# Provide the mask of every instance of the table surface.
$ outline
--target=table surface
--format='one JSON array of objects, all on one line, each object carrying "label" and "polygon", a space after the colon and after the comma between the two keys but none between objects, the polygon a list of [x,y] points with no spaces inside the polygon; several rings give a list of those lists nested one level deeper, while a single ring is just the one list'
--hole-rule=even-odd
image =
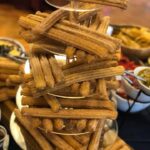
[{"label": "table surface", "polygon": [[119,128],[119,136],[123,139],[131,146],[136,150],[150,150],[150,107],[145,110],[139,113],[135,114],[127,114],[119,112],[118,122]]}]

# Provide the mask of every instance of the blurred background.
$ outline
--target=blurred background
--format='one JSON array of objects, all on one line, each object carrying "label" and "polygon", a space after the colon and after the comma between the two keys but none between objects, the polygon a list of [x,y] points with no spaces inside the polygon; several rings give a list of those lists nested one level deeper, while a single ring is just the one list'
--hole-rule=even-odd
[{"label": "blurred background", "polygon": [[[46,4],[44,0],[0,0],[0,36],[4,36],[11,37],[17,39],[22,42],[26,47],[26,43],[21,38],[18,33],[19,31],[19,27],[17,23],[19,16],[25,15],[29,13],[34,12],[38,10],[44,11],[45,10],[50,10],[55,9]],[[103,10],[105,15],[110,15],[111,17],[111,22],[114,24],[136,24],[148,27],[150,27],[150,0],[129,0],[129,4],[127,10],[122,10],[114,8],[109,7],[105,7]]]}]

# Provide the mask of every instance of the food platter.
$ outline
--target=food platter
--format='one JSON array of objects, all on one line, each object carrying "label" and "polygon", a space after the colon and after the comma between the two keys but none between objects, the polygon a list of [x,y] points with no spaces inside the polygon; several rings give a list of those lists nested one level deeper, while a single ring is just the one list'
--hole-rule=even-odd
[{"label": "food platter", "polygon": [[[15,120],[16,118],[14,111],[11,115],[10,120],[10,131],[15,141],[21,149],[26,150],[27,150],[27,146],[25,140],[25,139],[21,131],[21,128],[20,127],[16,122]],[[104,135],[104,140],[105,146],[109,146],[113,144],[116,140],[118,136],[118,126],[116,121],[113,121],[108,119],[106,122],[105,127],[111,129],[107,131]],[[58,133],[54,133],[52,134],[56,134]]]},{"label": "food platter", "polygon": [[[97,4],[92,2],[87,7],[84,0],[84,4],[78,7],[74,7],[78,3],[75,1],[69,1],[69,8],[63,7],[51,13],[38,12],[19,19],[19,23],[22,27],[22,32],[29,33],[34,36],[29,43],[33,43],[29,56],[30,60],[25,67],[25,73],[22,77],[23,81],[17,93],[16,100],[18,108],[14,110],[16,119],[33,137],[42,149],[51,149],[51,147],[62,149],[77,149],[84,148],[97,150],[104,147],[111,146],[115,142],[118,137],[118,128],[116,120],[118,114],[116,109],[114,103],[110,101],[109,92],[111,90],[117,88],[117,82],[115,77],[124,74],[124,68],[118,65],[118,53],[120,53],[121,41],[108,35],[108,32],[112,32],[111,27],[107,32],[110,21],[110,17],[106,16],[102,18],[99,17],[100,10],[96,11],[98,4],[113,6],[125,9],[127,5],[126,0],[117,2],[111,1],[102,2],[102,1],[96,0]],[[62,43],[65,45],[65,53],[66,57],[63,61],[67,64],[60,66],[59,60],[55,56],[54,52],[47,53],[48,49],[45,50],[38,47],[41,43],[47,46],[54,46],[58,51]],[[83,144],[83,142],[80,138],[87,139],[86,143]],[[27,33],[24,38],[29,38]],[[89,11],[85,10],[84,7],[89,9]],[[12,118],[12,123],[16,120]],[[74,23],[70,20],[76,20]],[[39,34],[44,36],[42,37],[37,35]],[[57,4],[56,8],[60,8]],[[70,8],[71,8],[71,11],[67,12]],[[83,10],[80,12],[79,8]],[[79,14],[75,17],[76,13]],[[76,12],[70,12],[76,10]]]}]

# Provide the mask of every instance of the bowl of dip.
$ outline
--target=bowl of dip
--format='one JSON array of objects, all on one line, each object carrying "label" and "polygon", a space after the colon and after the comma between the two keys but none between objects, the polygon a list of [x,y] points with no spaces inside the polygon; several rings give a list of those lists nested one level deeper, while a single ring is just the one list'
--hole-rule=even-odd
[{"label": "bowl of dip", "polygon": [[146,94],[150,96],[150,67],[147,67],[143,66],[141,67],[137,67],[134,71],[134,73],[135,75],[140,77],[144,79],[145,81],[138,80],[139,85],[141,90],[145,92]]}]

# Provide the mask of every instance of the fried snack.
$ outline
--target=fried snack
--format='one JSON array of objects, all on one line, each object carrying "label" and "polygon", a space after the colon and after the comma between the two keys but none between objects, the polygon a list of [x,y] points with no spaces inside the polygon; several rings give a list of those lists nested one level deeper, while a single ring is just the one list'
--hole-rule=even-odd
[{"label": "fried snack", "polygon": [[96,58],[96,55],[87,54],[87,57],[86,57],[88,64],[95,62],[99,60],[97,56]]},{"label": "fried snack", "polygon": [[32,96],[31,90],[27,87],[23,87],[21,91],[21,95],[26,96]]},{"label": "fried snack", "polygon": [[124,33],[119,33],[119,34],[115,36],[117,38],[122,40],[123,44],[128,46],[129,47],[133,47],[139,49],[140,47],[141,46],[129,37],[123,34]]},{"label": "fried snack", "polygon": [[0,74],[14,75],[18,75],[19,71],[20,70],[7,69],[8,68],[3,68],[1,69],[0,70]]},{"label": "fried snack", "polygon": [[8,70],[6,69],[10,70],[8,69],[13,70],[19,71],[20,64],[13,62],[9,61],[11,62],[4,61],[0,61],[0,69],[5,69]]},{"label": "fried snack", "polygon": [[83,145],[80,144],[73,136],[69,135],[61,135],[62,138],[70,145],[75,149],[77,149],[77,150],[81,148]]},{"label": "fried snack", "polygon": [[38,128],[42,123],[42,121],[38,118],[32,118],[34,117],[30,118],[32,127],[34,128]]},{"label": "fried snack", "polygon": [[28,96],[32,96],[32,94],[29,88],[27,87],[23,87],[21,91],[21,95]]},{"label": "fried snack", "polygon": [[[78,23],[78,19],[77,19],[79,15],[79,13],[74,11],[70,11],[69,14],[69,19],[71,22]],[[73,8],[78,8],[79,7],[79,3],[77,1],[71,0],[70,3],[70,7]]]},{"label": "fried snack", "polygon": [[59,102],[56,97],[47,95],[44,95],[44,97],[47,102],[50,106],[52,111],[54,112],[58,112],[60,110],[61,106]]},{"label": "fried snack", "polygon": [[[5,82],[0,82],[0,85],[3,87],[5,86],[9,88],[16,87],[19,85],[11,82],[10,81],[8,78]],[[3,85],[1,85],[1,84],[2,84]]]},{"label": "fried snack", "polygon": [[103,19],[101,21],[101,23],[97,30],[97,32],[102,33],[106,33],[109,25],[110,23],[110,17],[108,16],[107,16],[103,17]]},{"label": "fried snack", "polygon": [[86,146],[84,146],[78,149],[81,150],[87,150],[88,146],[87,144]]},{"label": "fried snack", "polygon": [[[80,23],[81,23],[87,19],[87,18],[95,16],[97,14],[97,10],[92,10],[94,11],[87,11],[79,13],[78,20]],[[38,22],[39,21],[41,21],[41,18],[40,19],[37,17],[41,16],[40,17],[44,18],[48,16],[50,14],[48,13],[38,11],[37,10],[36,15],[33,15],[35,16],[31,19],[35,20],[33,19],[38,18]]]},{"label": "fried snack", "polygon": [[114,37],[121,39],[124,45],[124,46],[132,48],[140,49],[143,48],[149,48],[150,46],[150,37],[149,39],[150,35],[149,30],[148,28],[140,27],[124,27],[120,28],[118,32],[115,33],[114,31]]},{"label": "fried snack", "polygon": [[32,31],[39,34],[43,34],[44,33],[49,29],[58,21],[63,17],[67,15],[69,13],[66,11],[61,9],[57,9],[59,10],[54,11],[45,18],[44,21],[43,21],[35,27]]},{"label": "fried snack", "polygon": [[17,86],[19,84],[13,83],[8,79],[4,82],[0,82],[0,86],[2,83],[3,88],[4,86],[9,87],[11,87],[9,88]]},{"label": "fried snack", "polygon": [[[6,94],[8,98],[11,98],[16,96],[17,88],[0,88],[0,94],[1,92],[0,96],[2,93],[3,96],[1,97],[7,97],[5,96]],[[4,93],[4,94],[3,95],[3,93]]]},{"label": "fried snack", "polygon": [[33,128],[30,122],[26,117],[22,116],[19,110],[17,109],[15,109],[15,114],[17,119],[21,124],[32,136],[43,150],[53,150],[53,148],[50,144],[42,135],[36,128]]},{"label": "fried snack", "polygon": [[6,62],[14,62],[12,61],[8,58],[1,56],[0,57],[0,62],[3,62],[1,61]]},{"label": "fried snack", "polygon": [[77,50],[75,56],[76,54],[77,61],[82,61],[82,58],[83,60],[86,56],[86,55],[85,51],[79,50]]},{"label": "fried snack", "polygon": [[0,102],[7,100],[9,99],[7,98],[9,98],[7,94],[2,91],[2,93],[0,90]]},{"label": "fried snack", "polygon": [[5,87],[10,86],[8,87],[16,86],[16,85],[6,81],[9,81],[7,80],[5,81],[0,81],[0,87]]},{"label": "fried snack", "polygon": [[43,17],[47,17],[51,12],[42,12],[38,10],[36,13],[36,15]]},{"label": "fried snack", "polygon": [[6,81],[6,79],[10,76],[7,74],[0,74],[0,81]]},{"label": "fried snack", "polygon": [[20,32],[19,30],[19,34],[23,39],[24,37],[25,41],[27,41],[29,43],[35,42],[36,41],[40,39],[41,39],[42,36],[40,35],[35,34],[32,32],[30,31],[32,30],[27,30],[21,27]]},{"label": "fried snack", "polygon": [[[108,48],[108,47],[112,49],[112,50],[116,48],[117,48],[121,47],[119,46],[120,44],[119,40],[117,40],[109,36],[106,36],[106,34],[103,34],[96,31],[91,30],[91,29],[84,26],[81,26],[77,24],[69,22],[69,21],[64,20],[60,23],[62,24],[57,24],[55,25],[59,27],[58,28],[65,30],[66,30],[66,27],[71,33],[75,33],[73,32],[75,31],[84,38],[88,40],[88,39],[92,41],[94,43],[100,44],[102,46],[101,44],[103,43],[103,47]],[[81,31],[82,31],[81,33],[79,32]],[[98,37],[99,39],[99,40],[97,39]],[[105,43],[106,41],[107,43],[107,44]],[[105,49],[100,49],[103,50]],[[78,30],[80,29],[80,31]],[[82,33],[82,35],[80,34]]]},{"label": "fried snack", "polygon": [[[57,40],[62,41],[62,37],[64,40],[64,38],[67,38],[63,41],[65,41],[65,43],[69,44],[77,48],[86,50],[87,51],[91,53],[95,53],[101,57],[102,56],[104,56],[108,54],[107,51],[102,52],[104,51],[103,50],[98,52],[98,51],[95,50],[100,48],[99,47],[99,46],[86,39],[82,38],[83,39],[80,39],[73,34],[69,34],[69,33],[62,30],[52,29],[51,30],[51,36],[53,36],[53,38],[57,39]],[[58,39],[58,37],[61,37],[61,38]],[[81,41],[82,45],[80,43]],[[90,46],[93,45],[92,47]],[[75,39],[77,40],[74,40]],[[85,44],[86,43],[88,44]]]},{"label": "fried snack", "polygon": [[88,120],[87,125],[87,130],[91,132],[95,132],[97,128],[97,126],[99,122],[100,121],[96,119],[92,120],[94,119],[90,120]]},{"label": "fried snack", "polygon": [[80,72],[81,73],[76,73],[65,76],[65,82],[61,84],[55,86],[54,88],[45,90],[46,91],[42,91],[39,93],[34,93],[34,96],[42,96],[40,95],[48,92],[52,93],[58,90],[62,89],[71,85],[77,82],[79,82],[91,80],[99,78],[105,78],[114,76],[123,74],[124,70],[125,69],[121,66],[117,66],[119,67],[111,67],[106,69],[102,69],[92,70]]},{"label": "fried snack", "polygon": [[64,65],[65,66],[62,66],[63,71],[64,70],[71,69],[73,67],[75,67],[80,66],[80,65],[85,63],[87,61],[83,60],[81,61],[74,61]]},{"label": "fried snack", "polygon": [[105,148],[103,149],[106,150],[123,150],[121,149],[126,150],[132,150],[122,139],[118,137],[115,143],[112,145]]},{"label": "fried snack", "polygon": [[[62,107],[75,108],[88,108],[86,109],[94,108],[98,108],[96,109],[101,108],[102,110],[102,108],[110,110],[114,110],[114,103],[112,101],[106,100],[100,101],[102,100],[97,100],[93,98],[79,99],[65,99],[59,98],[58,100]],[[43,97],[37,98],[30,97],[26,96],[23,96],[22,101],[22,105],[37,106],[37,107],[41,106],[44,107],[49,106]]]},{"label": "fried snack", "polygon": [[100,22],[101,14],[101,12],[97,12],[96,17],[94,19],[93,23],[89,26],[91,30],[92,30],[96,31]]},{"label": "fried snack", "polygon": [[100,119],[107,118],[112,119],[116,119],[117,115],[117,113],[118,112],[109,110],[101,109],[87,109],[89,110],[85,109],[66,109],[58,110],[60,111],[56,113],[51,110],[52,109],[46,108],[22,108],[21,112],[22,112],[23,115],[37,117],[55,118],[72,119]]},{"label": "fried snack", "polygon": [[61,68],[60,67],[57,62],[56,59],[52,58],[51,59],[50,57],[49,62],[51,66],[53,75],[57,83],[58,82],[62,82],[64,79],[64,75]]},{"label": "fried snack", "polygon": [[68,46],[67,47],[65,50],[65,53],[68,59],[73,59],[74,57],[74,53],[75,55],[76,49],[74,47]]},{"label": "fried snack", "polygon": [[74,135],[73,137],[79,142],[84,145],[87,145],[89,143],[91,134],[87,134],[83,135]]},{"label": "fried snack", "polygon": [[62,138],[59,136],[55,134],[47,133],[48,134],[43,133],[46,138],[55,146],[62,150],[74,150],[74,148],[70,145]]},{"label": "fried snack", "polygon": [[[93,55],[87,54],[86,58],[79,61],[74,61],[70,63],[63,66],[62,69],[65,71],[63,72],[67,72],[67,70],[71,70],[72,68],[74,71],[74,67],[78,67],[79,68],[88,66],[87,69],[89,66],[87,65],[91,65],[91,66],[91,70],[93,66],[92,65],[96,65],[96,63],[98,67],[99,65],[98,69],[99,68],[105,67],[104,66],[105,63],[108,67],[112,65],[110,64],[113,63],[115,64],[115,61],[117,64],[118,58],[114,55],[109,55],[106,57],[100,58],[102,59],[98,58],[95,54],[95,56]],[[85,63],[87,62],[89,63],[85,65],[84,63]],[[106,62],[108,61],[109,63]],[[104,64],[103,62],[104,60]]]},{"label": "fried snack", "polygon": [[9,97],[15,97],[16,96],[17,88],[12,89],[8,88],[4,89],[4,90],[7,94]]},{"label": "fried snack", "polygon": [[23,96],[22,99],[21,103],[23,104],[21,105],[37,106],[46,106],[44,107],[49,106],[47,102],[43,97],[37,98],[36,99],[32,97],[28,96]]},{"label": "fried snack", "polygon": [[55,83],[54,76],[53,78],[51,67],[48,60],[46,56],[41,56],[40,61],[41,65],[44,75],[47,86],[53,88]]},{"label": "fried snack", "polygon": [[46,87],[46,83],[44,79],[44,75],[40,64],[39,58],[35,56],[32,56],[30,59],[31,68],[33,77],[34,79],[35,85],[37,89],[44,89]]},{"label": "fried snack", "polygon": [[[103,40],[97,40],[97,38],[93,39],[93,36],[92,35],[88,36],[88,33],[86,36],[86,32],[84,32],[83,33],[84,34],[80,34],[83,32],[81,32],[80,32],[82,29],[80,31],[74,31],[77,29],[75,29],[71,27],[71,28],[66,25],[56,24],[58,25],[54,25],[57,27],[55,31],[55,29],[51,29],[52,34],[53,32],[53,38],[55,34],[55,37],[59,35],[60,36],[64,35],[65,33],[67,37],[68,35],[68,39],[71,39],[68,42],[68,44],[72,44],[71,45],[80,49],[82,49],[86,51],[86,52],[93,53],[99,56],[99,57],[106,56],[106,54],[109,54],[109,51],[114,51],[114,48],[108,44],[104,44],[102,41]],[[82,43],[83,44],[79,46],[79,42],[77,39],[75,44],[73,41],[75,35],[76,37],[77,35],[81,37],[83,39],[80,39]],[[97,51],[96,48],[100,49],[100,51]],[[66,32],[69,30],[70,33]],[[103,47],[102,48],[102,43],[103,43]],[[100,48],[99,46],[100,44],[101,46]],[[59,29],[61,30],[56,30]],[[91,44],[93,45],[88,45]],[[109,50],[108,49],[109,46]],[[98,44],[99,42],[99,45]]]},{"label": "fried snack", "polygon": [[76,66],[69,69],[65,69],[64,72],[65,76],[66,75],[79,72],[91,70],[101,69],[110,67],[114,67],[117,66],[118,63],[115,61],[104,61],[102,62],[95,62],[88,64],[81,64],[80,66]]},{"label": "fried snack", "polygon": [[82,120],[78,120],[76,126],[77,130],[80,132],[81,132],[86,128],[87,120],[85,119],[80,119]]},{"label": "fried snack", "polygon": [[61,46],[60,43],[56,42],[58,43],[50,43],[55,41],[50,41],[49,43],[45,42],[45,43],[41,41],[42,42],[39,41],[35,43],[32,45],[32,53],[36,54],[40,54],[41,53],[47,55],[47,54],[50,55],[50,53],[56,54],[60,54],[60,53],[64,54],[65,49],[64,45],[63,47],[61,43]]},{"label": "fried snack", "polygon": [[106,82],[104,79],[100,79],[98,80],[97,91],[99,94],[100,95],[103,97],[105,98],[103,99],[109,99],[107,91]]},{"label": "fried snack", "polygon": [[52,120],[48,119],[43,119],[42,122],[42,126],[45,130],[46,133],[49,132],[53,131],[53,125]]},{"label": "fried snack", "polygon": [[59,96],[62,97],[60,96],[64,97],[62,96],[66,97],[67,96],[71,96],[72,95],[73,96],[75,94],[71,93],[71,88],[70,87],[68,88],[64,88],[56,91],[50,94],[52,95],[56,95],[57,97],[57,94],[59,98]]},{"label": "fried snack", "polygon": [[129,1],[125,0],[79,0],[77,1],[88,3],[94,3],[98,4],[111,6],[118,7],[122,9],[126,9],[127,7],[127,2]]},{"label": "fried snack", "polygon": [[102,130],[104,126],[105,120],[100,120],[98,124],[97,130],[94,132],[91,138],[90,143],[88,147],[88,150],[97,150],[99,147],[100,140],[102,132]]},{"label": "fried snack", "polygon": [[90,93],[90,82],[86,82],[88,81],[81,83],[80,90],[80,94],[83,96],[87,97]]},{"label": "fried snack", "polygon": [[86,27],[89,27],[90,23],[90,19],[86,20],[85,20],[82,25]]},{"label": "fried snack", "polygon": [[[75,73],[68,75],[64,78],[66,78],[66,84],[68,81],[69,83],[72,78],[72,81],[75,80],[73,81],[78,82],[90,80],[94,79],[101,78],[111,77],[116,75],[120,75],[124,72],[124,68],[122,66],[118,66],[116,67],[112,67],[101,69],[92,70],[79,72],[80,73]],[[74,78],[77,77],[77,79]]]},{"label": "fried snack", "polygon": [[24,140],[26,144],[27,149],[33,150],[37,149],[35,150],[42,150],[42,149],[36,141],[32,136],[21,124],[17,119],[16,122],[20,129],[20,131],[24,138]]},{"label": "fried snack", "polygon": [[63,129],[64,127],[65,129],[65,125],[63,119],[57,118],[58,119],[54,119],[54,128],[59,131]]},{"label": "fried snack", "polygon": [[[49,17],[48,16],[51,14],[49,13],[47,13],[47,16],[44,17],[45,16],[41,17],[43,16],[39,16],[39,15],[35,17],[34,16],[33,14],[28,14],[27,17],[28,18],[32,19],[39,22],[43,19],[43,17],[45,18],[45,19]],[[33,34],[35,34],[34,32]],[[36,35],[38,35],[37,33]]]},{"label": "fried snack", "polygon": [[[62,23],[58,23],[54,26],[57,28],[52,28],[46,33],[44,34],[60,42],[66,43],[72,46],[77,48],[82,49],[90,53],[92,53],[97,54],[100,58],[106,56],[111,48],[111,52],[114,51],[120,47],[120,42],[117,40],[103,34],[98,33],[90,30],[89,29],[76,24],[71,23],[68,21],[64,21],[63,19]],[[23,17],[21,17],[19,22],[22,27],[30,29],[33,28],[36,24],[37,26],[37,22],[27,18]],[[88,35],[87,33],[88,31]],[[71,32],[68,32],[69,31]]]},{"label": "fried snack", "polygon": [[20,65],[19,70],[19,74],[21,75],[25,73],[25,64],[21,64],[23,65]]},{"label": "fried snack", "polygon": [[116,82],[115,80],[113,81],[106,81],[106,85],[108,90],[110,90],[114,89],[115,90],[119,88],[119,83],[116,79]]},{"label": "fried snack", "polygon": [[71,85],[71,92],[75,94],[75,95],[79,95],[80,84],[79,83],[75,83]]},{"label": "fried snack", "polygon": [[20,84],[22,81],[21,77],[18,75],[10,75],[9,74],[8,79],[11,83]]},{"label": "fried snack", "polygon": [[25,84],[26,83],[32,80],[33,78],[32,74],[24,74],[22,75],[21,76],[22,80]]}]

